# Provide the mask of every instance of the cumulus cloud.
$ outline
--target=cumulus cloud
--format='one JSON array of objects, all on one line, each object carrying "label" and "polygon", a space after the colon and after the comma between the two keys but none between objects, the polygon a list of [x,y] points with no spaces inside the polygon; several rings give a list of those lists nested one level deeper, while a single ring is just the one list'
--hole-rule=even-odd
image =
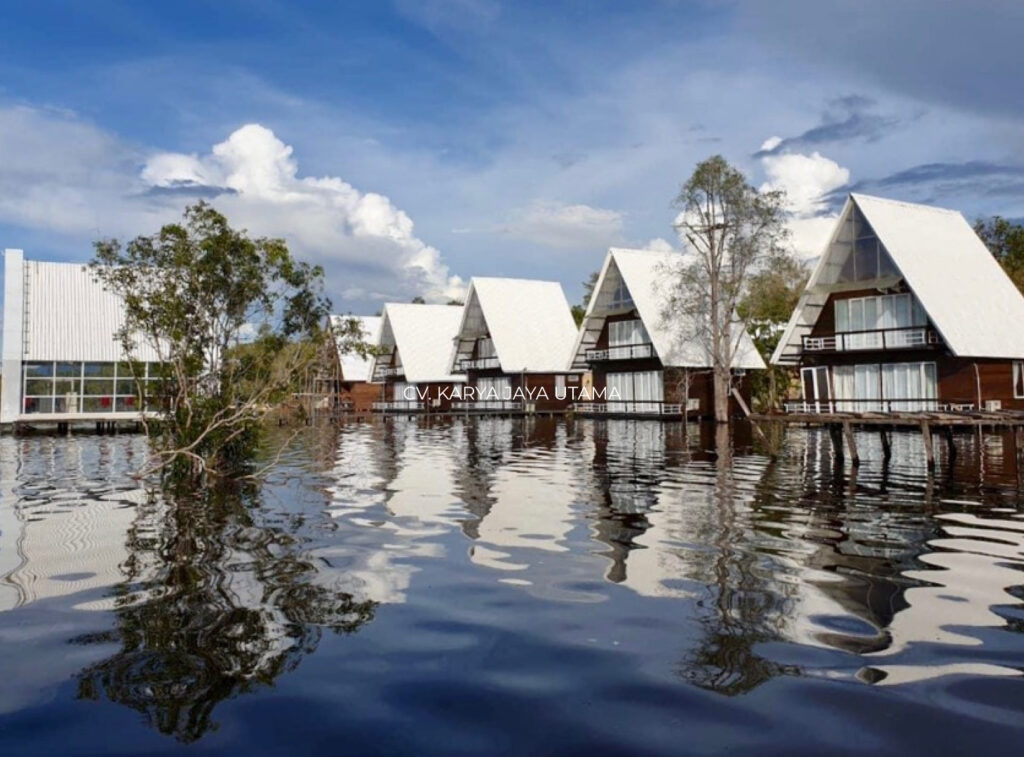
[{"label": "cumulus cloud", "polygon": [[537,201],[515,214],[504,228],[505,233],[511,236],[554,248],[592,250],[610,246],[621,242],[624,223],[623,213],[613,210],[593,207],[585,204],[564,204]]},{"label": "cumulus cloud", "polygon": [[780,189],[786,192],[787,204],[791,214],[789,225],[792,246],[797,255],[806,258],[820,254],[837,217],[829,202],[830,193],[849,184],[850,171],[816,151],[809,155],[794,153],[775,153],[770,151],[779,138],[773,137],[766,141],[762,151],[761,163],[768,180],[762,185],[761,190]]},{"label": "cumulus cloud", "polygon": [[285,238],[298,256],[325,266],[330,293],[339,307],[372,307],[383,299],[407,300],[417,295],[439,301],[463,295],[463,280],[451,274],[439,250],[417,237],[411,217],[382,194],[360,191],[339,177],[301,176],[293,149],[261,124],[246,124],[205,153],[154,152],[129,143],[67,113],[33,108],[0,106],[0,154],[4,155],[4,169],[0,174],[0,222],[81,242],[81,259],[88,255],[88,241],[101,236],[129,237],[149,232],[178,217],[186,203],[205,196],[237,226],[255,234]]},{"label": "cumulus cloud", "polygon": [[[213,146],[208,155],[160,153],[148,159],[140,175],[152,188],[185,187],[223,192],[216,202],[233,220],[256,233],[281,236],[313,258],[327,264],[338,264],[363,271],[365,286],[350,276],[344,291],[348,297],[363,299],[420,294],[429,300],[440,300],[461,295],[465,286],[459,277],[451,275],[438,250],[415,236],[413,220],[382,194],[359,191],[339,177],[300,177],[292,147],[280,140],[272,131],[258,124],[248,124],[234,131],[226,140]],[[365,275],[376,271],[376,277]]]}]

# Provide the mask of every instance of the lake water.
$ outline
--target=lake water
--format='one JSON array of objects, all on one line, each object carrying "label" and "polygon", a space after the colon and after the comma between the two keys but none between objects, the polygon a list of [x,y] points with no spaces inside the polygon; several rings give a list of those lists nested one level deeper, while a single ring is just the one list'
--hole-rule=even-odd
[{"label": "lake water", "polygon": [[747,450],[749,431],[739,430],[732,464],[711,454],[709,430],[648,422],[497,419],[435,421],[396,419],[304,431],[261,486],[173,501],[147,492],[129,476],[144,460],[141,436],[2,437],[0,445],[0,754],[193,753],[733,753],[814,754],[1019,753],[1024,745],[1024,516],[1010,442],[998,435],[960,437],[956,459],[926,473],[919,434],[897,435],[888,470],[873,436],[860,435],[861,470],[835,469],[827,434],[792,429],[778,461]]}]

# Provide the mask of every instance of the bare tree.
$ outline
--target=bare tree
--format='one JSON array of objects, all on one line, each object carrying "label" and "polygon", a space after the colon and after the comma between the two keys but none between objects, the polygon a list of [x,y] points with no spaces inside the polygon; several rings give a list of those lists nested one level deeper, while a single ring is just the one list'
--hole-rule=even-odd
[{"label": "bare tree", "polygon": [[664,275],[664,283],[668,288],[663,318],[675,333],[683,353],[709,361],[713,374],[715,419],[721,423],[728,422],[733,369],[746,328],[739,307],[752,277],[770,266],[777,257],[786,254],[783,245],[787,235],[785,227],[784,193],[773,190],[760,192],[749,184],[743,174],[718,155],[699,163],[673,203],[680,209],[674,226],[687,245],[679,259]]}]

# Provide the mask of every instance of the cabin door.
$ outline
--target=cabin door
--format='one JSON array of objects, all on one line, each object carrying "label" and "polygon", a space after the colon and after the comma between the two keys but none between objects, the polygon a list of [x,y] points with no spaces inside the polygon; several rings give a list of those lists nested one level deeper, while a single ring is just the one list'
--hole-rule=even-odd
[{"label": "cabin door", "polygon": [[829,378],[829,371],[827,367],[806,367],[801,370],[803,389],[803,395],[809,411],[816,412],[831,412],[832,393]]}]

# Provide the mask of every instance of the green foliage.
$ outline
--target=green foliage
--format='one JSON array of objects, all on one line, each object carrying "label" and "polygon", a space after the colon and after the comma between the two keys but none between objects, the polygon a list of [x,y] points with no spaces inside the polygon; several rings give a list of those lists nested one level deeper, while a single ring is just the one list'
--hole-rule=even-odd
[{"label": "green foliage", "polygon": [[[789,253],[783,251],[774,256],[772,263],[752,276],[743,299],[738,308],[739,317],[745,323],[754,343],[766,364],[774,352],[808,278],[807,268]],[[793,369],[769,364],[767,371],[755,373],[752,377],[752,389],[754,402],[761,409],[774,408],[778,403],[780,390],[783,394],[793,379]]]},{"label": "green foliage", "polygon": [[581,304],[571,306],[571,312],[577,326],[580,326],[584,318],[599,277],[599,271],[593,271],[588,278],[582,285],[584,290]]},{"label": "green foliage", "polygon": [[320,344],[330,304],[323,294],[323,269],[293,259],[283,239],[251,238],[244,232],[232,229],[224,216],[202,201],[186,209],[181,223],[167,225],[154,235],[138,237],[123,247],[116,239],[97,242],[91,268],[104,287],[123,298],[127,318],[118,336],[127,355],[134,355],[140,342],[156,351],[162,365],[164,412],[158,423],[147,425],[155,441],[156,466],[173,478],[195,478],[206,473],[229,474],[243,469],[259,444],[262,414],[291,391],[293,376],[318,353],[316,349],[296,348],[292,344]]},{"label": "green foliage", "polygon": [[1024,292],[1024,225],[1014,223],[997,215],[988,219],[979,219],[975,222],[974,229],[1020,291]]}]

